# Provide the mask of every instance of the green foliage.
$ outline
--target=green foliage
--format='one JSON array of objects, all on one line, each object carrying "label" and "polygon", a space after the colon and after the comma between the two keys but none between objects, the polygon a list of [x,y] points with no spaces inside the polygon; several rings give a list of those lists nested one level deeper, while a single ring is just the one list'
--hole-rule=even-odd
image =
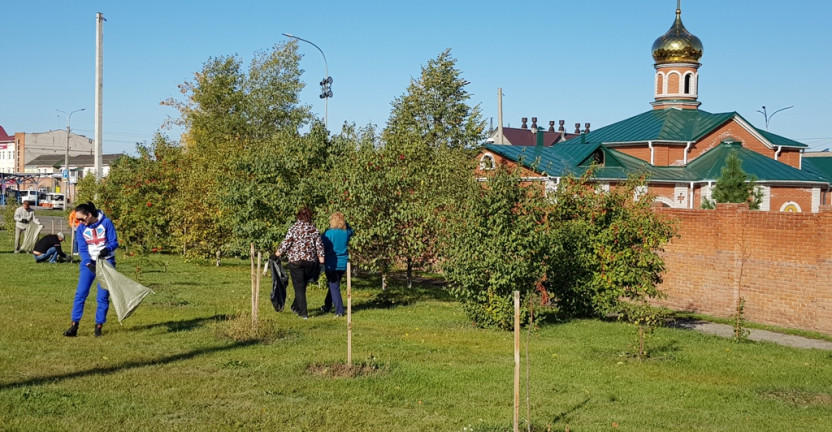
[{"label": "green foliage", "polygon": [[274,250],[294,221],[297,210],[303,206],[315,209],[323,206],[330,191],[328,182],[322,181],[331,169],[329,154],[331,147],[326,131],[320,123],[315,123],[309,134],[302,135],[292,132],[278,132],[269,140],[259,145],[246,146],[227,168],[235,174],[220,185],[219,193],[224,213],[228,215],[225,224],[231,227],[235,241],[233,249],[239,253],[246,253],[252,241],[258,250]]},{"label": "green foliage", "polygon": [[550,222],[554,229],[553,242],[555,252],[547,274],[548,284],[563,311],[578,316],[597,316],[621,312],[622,301],[639,302],[649,298],[660,298],[664,295],[657,288],[665,267],[660,254],[663,247],[675,234],[675,224],[670,220],[664,219],[650,209],[650,196],[634,199],[637,188],[644,184],[644,176],[636,176],[608,192],[600,191],[591,180],[591,171],[580,178],[563,177],[553,197],[555,204],[550,215]]},{"label": "green foliage", "polygon": [[470,107],[467,103],[471,96],[465,88],[470,83],[461,77],[460,72],[456,67],[456,61],[448,48],[423,67],[419,78],[411,81],[406,94],[394,100],[391,115],[384,133],[385,142],[402,140],[406,137],[423,142],[431,147],[469,148],[479,144],[484,135],[485,123],[482,119],[479,106]]},{"label": "green foliage", "polygon": [[712,191],[711,200],[703,200],[702,208],[713,209],[715,203],[748,203],[750,210],[758,210],[763,198],[763,192],[756,187],[756,176],[750,176],[745,173],[742,168],[742,161],[739,157],[737,151],[733,149],[725,159],[725,165],[722,169],[721,174],[716,183]]},{"label": "green foliage", "polygon": [[[255,240],[264,247],[273,241],[273,231],[267,228],[283,222],[267,219],[284,218],[285,214],[264,216],[264,211],[252,211],[251,203],[240,202],[240,192],[260,201],[273,194],[269,183],[257,183],[268,176],[259,162],[269,164],[275,152],[289,153],[282,146],[297,145],[297,130],[311,119],[309,107],[299,104],[299,93],[304,85],[300,79],[299,58],[296,42],[275,45],[272,50],[255,54],[247,72],[243,72],[240,60],[235,56],[209,59],[194,79],[179,86],[185,100],[168,100],[163,103],[180,111],[178,123],[188,129],[183,138],[184,155],[176,181],[178,192],[173,199],[173,218],[180,223],[172,233],[187,255],[194,257],[211,257],[217,251],[241,253],[248,250],[247,242]],[[245,170],[256,168],[256,176]],[[265,235],[255,239],[252,235]]]},{"label": "green foliage", "polygon": [[173,144],[164,136],[157,134],[150,145],[137,144],[138,157],[126,156],[118,159],[111,167],[109,174],[101,183],[98,192],[101,199],[96,203],[112,220],[118,231],[120,242],[126,246],[142,251],[171,249],[174,245],[173,238],[170,233],[177,224],[173,216],[173,201],[177,194],[177,178],[182,156],[181,148]]},{"label": "green foliage", "polygon": [[533,294],[536,284],[546,272],[547,267],[546,250],[543,243],[545,232],[545,205],[541,190],[535,187],[527,187],[521,184],[518,173],[507,168],[497,168],[489,179],[486,187],[475,185],[461,211],[461,217],[455,220],[455,232],[450,235],[445,265],[446,275],[451,283],[451,291],[462,303],[470,318],[480,326],[510,329],[513,325],[513,290],[521,291],[521,304],[525,306],[527,297]]},{"label": "green foliage", "polygon": [[99,182],[97,182],[95,176],[89,173],[80,179],[76,186],[77,193],[74,202],[69,206],[73,208],[79,204],[89,202],[96,203],[96,198],[99,192]]},{"label": "green foliage", "polygon": [[6,204],[3,208],[3,218],[4,226],[3,224],[4,229],[9,230],[7,231],[12,231],[15,225],[14,217],[14,213],[17,207],[17,203],[11,202]]},{"label": "green foliage", "polygon": [[733,324],[733,340],[736,342],[743,342],[747,341],[750,334],[750,330],[746,326],[745,313],[744,315],[745,299],[740,297],[734,314],[732,318]]}]

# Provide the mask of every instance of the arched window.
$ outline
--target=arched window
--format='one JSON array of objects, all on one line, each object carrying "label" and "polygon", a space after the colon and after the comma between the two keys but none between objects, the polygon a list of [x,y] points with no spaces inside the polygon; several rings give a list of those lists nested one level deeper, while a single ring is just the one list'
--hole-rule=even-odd
[{"label": "arched window", "polygon": [[486,171],[493,170],[496,166],[496,164],[493,155],[486,153],[481,157],[479,165],[480,170]]},{"label": "arched window", "polygon": [[801,208],[800,207],[796,202],[790,201],[785,203],[781,206],[780,212],[802,212]]},{"label": "arched window", "polygon": [[600,148],[593,152],[592,157],[592,163],[596,165],[603,166],[605,163],[605,154]]},{"label": "arched window", "polygon": [[688,95],[691,94],[691,74],[686,74],[684,80],[684,94]]}]

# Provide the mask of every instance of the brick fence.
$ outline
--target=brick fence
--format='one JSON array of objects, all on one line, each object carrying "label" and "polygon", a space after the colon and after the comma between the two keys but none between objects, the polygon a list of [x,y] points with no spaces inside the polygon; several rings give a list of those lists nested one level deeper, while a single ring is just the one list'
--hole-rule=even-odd
[{"label": "brick fence", "polygon": [[749,211],[745,204],[719,204],[715,210],[655,208],[656,212],[678,219],[679,236],[667,246],[664,255],[667,268],[661,288],[669,297],[660,304],[671,308],[729,318],[735,311],[737,298],[745,298],[745,318],[749,321],[832,334],[832,207],[822,205],[820,214]]}]

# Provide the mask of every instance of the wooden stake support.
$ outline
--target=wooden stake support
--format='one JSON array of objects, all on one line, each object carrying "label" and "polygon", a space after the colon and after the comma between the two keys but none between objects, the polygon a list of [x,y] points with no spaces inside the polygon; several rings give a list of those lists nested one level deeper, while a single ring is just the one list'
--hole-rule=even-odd
[{"label": "wooden stake support", "polygon": [[352,368],[352,331],[351,308],[351,302],[352,298],[351,293],[351,264],[348,260],[347,265],[347,333],[347,363],[349,368]]},{"label": "wooden stake support", "polygon": [[514,291],[514,357],[515,361],[514,380],[514,392],[513,427],[514,432],[519,432],[519,418],[520,396],[520,291]]}]

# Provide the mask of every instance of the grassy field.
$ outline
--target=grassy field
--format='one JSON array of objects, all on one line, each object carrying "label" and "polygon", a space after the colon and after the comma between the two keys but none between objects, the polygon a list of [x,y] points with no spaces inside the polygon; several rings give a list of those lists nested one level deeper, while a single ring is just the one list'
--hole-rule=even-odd
[{"label": "grassy field", "polygon": [[[442,288],[425,283],[409,291],[396,280],[386,292],[380,291],[378,278],[357,279],[354,296],[354,361],[365,364],[358,376],[339,376],[337,366],[346,360],[346,320],[312,312],[310,320],[301,320],[287,312],[275,313],[269,304],[265,278],[260,312],[263,337],[245,340],[250,289],[248,261],[230,260],[220,268],[183,263],[176,256],[153,256],[140,280],[157,291],[121,326],[111,309],[103,338],[92,338],[95,299],[91,294],[77,339],[60,335],[68,325],[78,265],[35,265],[31,256],[11,254],[9,234],[0,231],[0,317],[0,431],[202,431],[206,430],[349,431],[511,431],[513,366],[512,334],[474,328]],[[531,421],[535,430],[608,431],[832,431],[832,353],[757,343],[740,343],[683,330],[659,329],[650,340],[651,358],[641,362],[627,354],[636,336],[633,328],[623,324],[590,320],[544,323],[530,340]],[[120,256],[118,268],[134,278],[136,259]],[[325,291],[310,289],[310,309],[321,306]]]}]

